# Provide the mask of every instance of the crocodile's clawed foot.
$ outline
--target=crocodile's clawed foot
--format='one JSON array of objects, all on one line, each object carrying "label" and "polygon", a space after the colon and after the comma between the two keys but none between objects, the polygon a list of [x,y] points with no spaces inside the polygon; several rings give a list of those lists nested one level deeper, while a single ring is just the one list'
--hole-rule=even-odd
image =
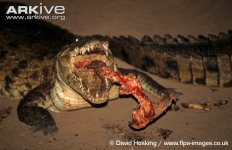
[{"label": "crocodile's clawed foot", "polygon": [[30,93],[27,95],[21,100],[19,106],[18,104],[17,112],[19,120],[27,124],[28,125],[32,126],[32,130],[33,132],[42,131],[44,134],[45,135],[51,134],[52,135],[58,132],[58,128],[57,127],[54,119],[47,109],[37,106],[35,106],[35,100],[30,98],[37,98],[39,99],[41,97],[33,97],[30,95],[34,94],[32,90],[32,93]]},{"label": "crocodile's clawed foot", "polygon": [[32,132],[38,132],[42,131],[44,135],[53,135],[57,133],[58,133],[58,129],[56,125],[52,124],[53,125],[40,125],[32,127]]}]

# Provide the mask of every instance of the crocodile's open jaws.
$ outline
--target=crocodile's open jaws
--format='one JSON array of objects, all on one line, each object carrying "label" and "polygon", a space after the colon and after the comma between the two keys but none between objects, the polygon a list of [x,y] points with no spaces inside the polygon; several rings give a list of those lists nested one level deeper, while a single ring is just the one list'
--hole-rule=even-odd
[{"label": "crocodile's open jaws", "polygon": [[108,59],[112,57],[112,55],[108,48],[108,43],[106,42],[95,41],[91,41],[87,43],[89,44],[83,45],[80,49],[76,48],[72,51],[70,55],[72,56],[70,62],[71,62],[73,78],[77,83],[78,87],[81,91],[81,95],[87,99],[90,103],[96,104],[106,102],[108,98],[109,91],[111,87],[110,81],[107,78],[103,77],[101,73],[100,74],[100,69],[103,65],[112,68],[113,66],[112,62]]}]

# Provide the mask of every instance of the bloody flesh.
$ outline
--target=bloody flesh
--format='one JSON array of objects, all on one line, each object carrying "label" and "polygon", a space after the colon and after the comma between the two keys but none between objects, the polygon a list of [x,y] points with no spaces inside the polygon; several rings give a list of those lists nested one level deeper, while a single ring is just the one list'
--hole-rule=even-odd
[{"label": "bloody flesh", "polygon": [[144,94],[141,88],[141,86],[139,82],[135,80],[132,76],[125,76],[120,74],[120,73],[108,70],[107,68],[103,67],[102,70],[102,75],[106,77],[111,79],[112,81],[120,84],[121,85],[120,90],[120,94],[122,95],[126,95],[131,94],[138,100],[139,104],[139,108],[138,108],[133,111],[132,118],[132,127],[139,129],[143,128],[150,122],[157,117],[155,110],[158,106],[158,104],[156,104],[150,101],[148,97]]},{"label": "bloody flesh", "polygon": [[[155,103],[150,100],[149,99],[143,92],[141,86],[141,85],[133,76],[129,75],[123,75],[117,72],[107,69],[105,63],[103,62],[99,63],[100,62],[95,60],[89,61],[84,61],[78,62],[74,64],[76,68],[94,69],[96,73],[100,74],[105,77],[111,79],[112,82],[117,83],[121,85],[120,90],[120,95],[127,95],[131,94],[137,99],[139,103],[139,107],[137,109],[133,110],[132,117],[131,127],[138,129],[141,129],[147,126],[147,124],[154,120],[155,119],[164,112],[167,108],[167,107],[171,105],[173,98],[171,95],[162,98],[159,103]],[[99,65],[94,65],[94,63],[98,63]],[[91,66],[96,66],[94,67]]]}]

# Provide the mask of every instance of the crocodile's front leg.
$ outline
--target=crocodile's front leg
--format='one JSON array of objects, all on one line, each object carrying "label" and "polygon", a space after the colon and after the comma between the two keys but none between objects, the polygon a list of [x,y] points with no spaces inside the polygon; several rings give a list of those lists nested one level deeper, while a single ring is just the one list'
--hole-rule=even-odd
[{"label": "crocodile's front leg", "polygon": [[47,85],[42,85],[29,92],[27,95],[25,95],[18,106],[17,111],[19,120],[25,123],[34,127],[34,131],[42,131],[45,135],[50,134],[57,133],[58,129],[54,120],[52,116],[49,112],[48,109],[53,105],[51,100],[49,96],[49,90],[50,84],[45,84]]}]

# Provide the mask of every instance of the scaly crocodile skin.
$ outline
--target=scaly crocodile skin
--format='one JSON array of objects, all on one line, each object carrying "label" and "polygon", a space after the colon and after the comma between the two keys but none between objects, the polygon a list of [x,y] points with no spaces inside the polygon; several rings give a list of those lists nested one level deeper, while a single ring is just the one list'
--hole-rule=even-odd
[{"label": "scaly crocodile skin", "polygon": [[[160,85],[147,75],[136,70],[117,68],[113,58],[113,54],[118,57],[124,59],[129,62],[150,72],[159,74],[166,77],[179,79],[183,82],[191,82],[193,77],[195,82],[202,82],[206,81],[207,85],[214,86],[219,84],[225,86],[230,86],[231,80],[229,75],[231,74],[231,59],[229,54],[230,50],[231,38],[221,39],[214,47],[215,51],[212,56],[204,53],[197,53],[190,48],[190,44],[173,44],[173,38],[165,39],[157,38],[160,44],[156,44],[149,38],[145,36],[141,42],[132,37],[126,38],[122,37],[116,38],[103,37],[98,35],[81,37],[82,36],[76,36],[67,31],[47,22],[39,20],[10,20],[2,19],[0,25],[0,94],[20,101],[17,110],[19,120],[27,124],[35,127],[35,130],[42,130],[45,134],[54,133],[58,131],[54,120],[49,111],[65,111],[97,106],[105,103],[109,100],[115,99],[119,97],[119,86],[113,83],[98,72],[103,62],[109,70],[118,71],[126,75],[133,74],[137,80],[141,83],[142,89],[152,94],[156,103],[168,96],[176,93]],[[7,8],[11,5],[17,6],[22,4],[4,2],[0,4],[0,18],[4,18]],[[84,69],[80,67],[85,60],[91,60],[91,65]],[[202,44],[196,43],[197,47],[201,48],[208,44]],[[191,54],[195,54],[196,58],[191,55],[191,59],[187,57]],[[219,67],[219,64],[223,66],[215,70],[215,65]],[[217,55],[217,61],[211,57]],[[172,44],[166,44],[169,40]],[[133,61],[132,58],[138,58]],[[198,62],[197,65],[192,62]],[[214,79],[217,74],[218,78]],[[197,71],[194,71],[194,66]],[[183,42],[185,40],[178,40]],[[182,63],[184,61],[189,63]],[[192,63],[193,68],[190,67]],[[199,76],[202,74],[206,76]]]},{"label": "scaly crocodile skin", "polygon": [[211,34],[207,37],[200,35],[196,39],[196,37],[190,35],[186,37],[179,35],[175,38],[167,34],[163,37],[156,35],[152,38],[148,36],[144,36],[141,41],[140,41],[135,38],[130,36],[128,37],[121,36],[110,39],[111,43],[111,49],[114,55],[133,65],[138,67],[146,71],[160,76],[166,78],[173,79],[185,83],[201,84],[209,86],[214,86],[231,87],[232,85],[232,39],[232,31],[229,31],[228,34],[220,32],[217,36]]}]

